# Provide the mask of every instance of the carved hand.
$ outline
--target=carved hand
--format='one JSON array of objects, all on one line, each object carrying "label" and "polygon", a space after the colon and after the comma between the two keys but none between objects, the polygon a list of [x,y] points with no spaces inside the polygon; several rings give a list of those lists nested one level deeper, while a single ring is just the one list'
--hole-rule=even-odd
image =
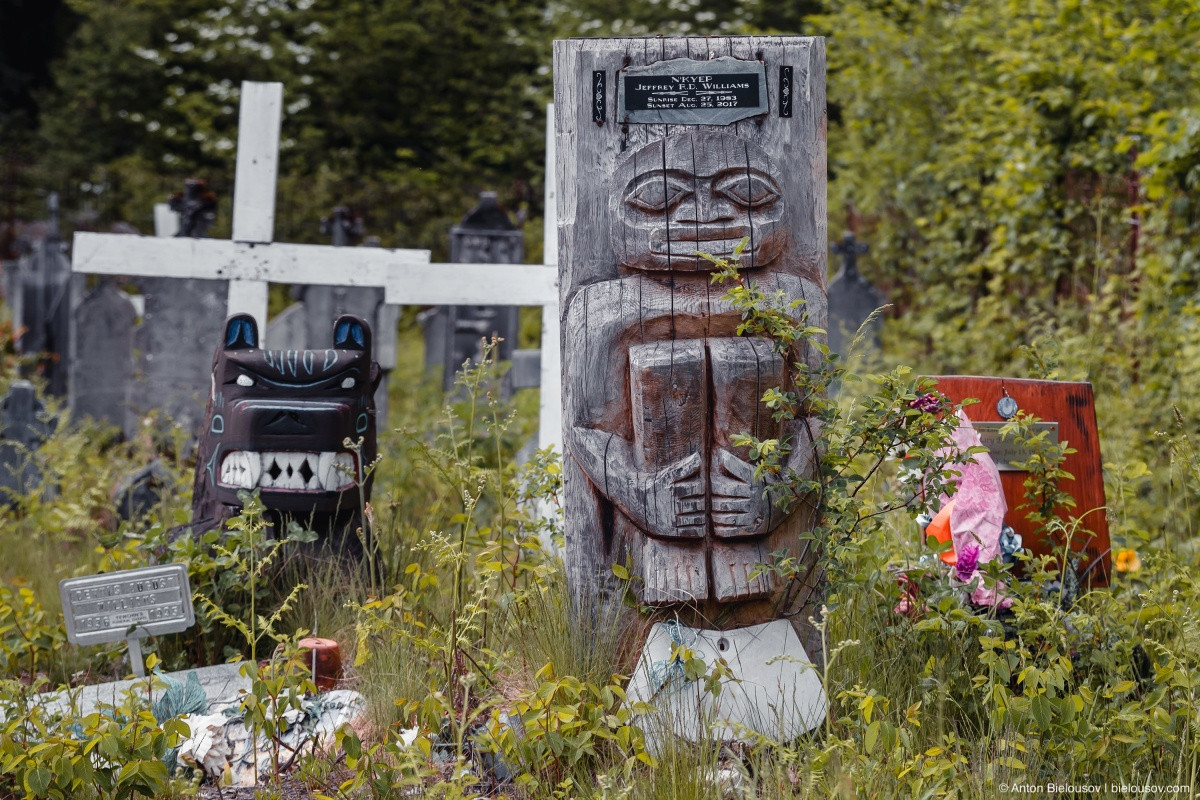
[{"label": "carved hand", "polygon": [[699,454],[693,454],[657,472],[635,474],[636,484],[630,487],[633,493],[630,511],[635,522],[650,534],[666,538],[697,538],[705,536],[705,487],[700,475],[701,460]]},{"label": "carved hand", "polygon": [[697,538],[705,536],[705,486],[700,473],[702,461],[699,454],[692,454],[655,472],[640,470],[635,465],[629,441],[609,432],[577,427],[572,432],[577,442],[572,453],[598,489],[620,508],[639,528],[658,538]]},{"label": "carved hand", "polygon": [[719,449],[714,460],[711,479],[712,491],[712,516],[715,536],[723,538],[761,535],[772,529],[782,521],[783,515],[766,491],[771,479],[764,477],[755,480],[754,475],[754,466],[725,449]]}]

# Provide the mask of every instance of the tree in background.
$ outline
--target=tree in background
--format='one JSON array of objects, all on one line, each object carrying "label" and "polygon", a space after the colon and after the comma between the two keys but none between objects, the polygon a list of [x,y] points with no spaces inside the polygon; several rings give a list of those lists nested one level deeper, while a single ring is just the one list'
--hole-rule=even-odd
[{"label": "tree in background", "polygon": [[[1192,428],[1200,417],[1197,378],[1197,182],[1200,178],[1200,120],[1191,55],[1200,41],[1200,18],[1190,3],[1161,0],[1083,2],[992,0],[965,4],[936,4],[916,0],[850,1],[816,21],[830,37],[830,97],[841,106],[841,123],[831,128],[831,209],[849,208],[873,243],[872,258],[897,307],[888,342],[890,357],[934,373],[1024,374],[1090,380],[1096,383],[1105,447],[1129,457],[1112,472],[1153,472],[1164,497],[1173,472],[1170,455],[1154,432],[1177,430],[1173,407]],[[1178,513],[1163,502],[1146,515]]]},{"label": "tree in background", "polygon": [[[804,16],[817,8],[814,0],[784,4],[759,0],[646,3],[617,0],[553,0],[544,4],[505,0],[350,0],[334,4],[309,0],[167,0],[55,0],[69,4],[79,28],[58,30],[56,45],[66,53],[53,66],[53,86],[40,92],[40,136],[26,170],[28,182],[61,192],[65,208],[90,210],[99,222],[130,220],[148,231],[152,206],[193,173],[205,176],[225,206],[213,234],[228,234],[239,87],[242,79],[284,81],[286,102],[277,232],[281,240],[308,241],[318,237],[315,221],[334,204],[349,204],[367,215],[368,228],[390,244],[445,249],[446,233],[483,188],[497,189],[508,205],[530,220],[541,217],[544,104],[550,100],[550,42],[555,36],[799,30]],[[51,48],[36,69],[49,76]],[[21,202],[22,214],[37,215],[36,202]],[[529,255],[540,254],[535,235]]]},{"label": "tree in background", "polygon": [[395,244],[443,247],[447,222],[460,216],[480,187],[501,187],[518,205],[531,195],[524,187],[539,179],[546,75],[539,76],[541,42],[530,36],[542,19],[539,8],[510,0],[489,3],[374,0],[333,4],[296,0],[251,3],[244,0],[147,0],[118,4],[85,0],[69,0],[83,20],[64,57],[55,66],[55,89],[42,101],[43,181],[62,190],[68,207],[91,204],[102,219],[124,218],[148,226],[151,206],[190,174],[203,174],[224,199],[225,212],[214,233],[227,234],[241,80],[281,80],[285,85],[285,116],[277,237],[300,242],[317,238],[316,220],[334,204],[350,204],[366,212],[370,228]]},{"label": "tree in background", "polygon": [[27,174],[29,166],[37,157],[34,136],[39,121],[36,95],[50,85],[50,63],[56,57],[77,21],[68,11],[63,0],[8,0],[0,5],[0,203],[0,258],[16,258],[13,224],[26,207],[42,206],[38,212],[44,212],[43,201]]}]

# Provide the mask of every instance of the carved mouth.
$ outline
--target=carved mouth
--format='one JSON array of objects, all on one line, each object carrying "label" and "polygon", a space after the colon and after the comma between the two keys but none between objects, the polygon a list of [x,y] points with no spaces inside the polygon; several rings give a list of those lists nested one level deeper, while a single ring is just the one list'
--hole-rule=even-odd
[{"label": "carved mouth", "polygon": [[[727,257],[732,256],[738,244],[742,241],[742,237],[736,238],[706,239],[673,239],[668,243],[664,241],[651,243],[651,252],[656,255],[684,258],[695,258],[697,252],[702,252],[719,257]],[[755,248],[748,244],[743,253],[751,253]]]},{"label": "carved mouth", "polygon": [[357,471],[354,454],[347,452],[330,452],[250,451],[230,451],[222,460],[218,481],[221,486],[246,489],[259,488],[275,491],[306,492],[340,491],[354,485]]}]

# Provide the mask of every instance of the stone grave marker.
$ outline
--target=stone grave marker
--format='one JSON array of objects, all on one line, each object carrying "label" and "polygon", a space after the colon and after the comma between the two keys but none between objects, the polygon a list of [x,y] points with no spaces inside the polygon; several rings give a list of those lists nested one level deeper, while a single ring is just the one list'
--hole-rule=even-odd
[{"label": "stone grave marker", "polygon": [[[139,380],[133,395],[133,405],[139,415],[156,408],[164,411],[187,431],[198,432],[203,416],[203,403],[209,391],[211,353],[216,348],[219,332],[211,322],[220,319],[228,302],[229,284],[225,280],[161,278],[143,276],[137,280],[145,302],[141,325],[135,331],[135,349],[140,355],[138,362]],[[168,207],[179,219],[175,238],[207,239],[209,229],[216,219],[217,197],[200,178],[188,178],[182,191],[171,196]]]},{"label": "stone grave marker", "polygon": [[49,218],[43,237],[23,243],[23,254],[9,271],[7,291],[15,330],[20,332],[16,350],[25,355],[40,355],[36,366],[46,380],[48,393],[54,396],[67,395],[68,350],[70,338],[71,281],[70,262],[59,234],[59,200],[56,192],[48,195]]},{"label": "stone grave marker", "polygon": [[482,305],[536,306],[542,309],[542,339],[538,359],[539,410],[538,449],[553,447],[562,454],[559,298],[557,260],[558,251],[555,170],[554,114],[553,105],[548,105],[544,233],[545,264],[434,264],[425,272],[409,267],[398,268],[389,275],[387,283],[387,302],[391,305],[409,304],[438,306],[459,304]]},{"label": "stone grave marker", "polygon": [[138,315],[133,303],[112,279],[103,279],[92,291],[82,298],[74,313],[70,364],[69,405],[75,418],[88,417],[115,425],[120,428],[126,438],[133,436],[136,420],[131,405],[131,389],[134,383],[134,331]]},{"label": "stone grave marker", "polygon": [[207,238],[209,229],[216,219],[217,205],[217,198],[203,179],[191,178],[185,180],[184,190],[171,196],[167,205],[169,210],[175,213],[177,221],[177,230],[171,235],[192,238]]},{"label": "stone grave marker", "polygon": [[43,402],[38,398],[33,383],[23,380],[13,381],[8,391],[0,400],[0,502],[13,503],[21,496],[35,489],[41,480],[36,460],[36,451],[52,430],[54,422],[46,415]]},{"label": "stone grave marker", "polygon": [[[496,360],[512,361],[519,329],[519,309],[513,306],[491,305],[471,306],[442,306],[432,310],[421,320],[425,332],[427,368],[441,367],[444,391],[450,391],[454,383],[455,375],[467,360],[478,361],[481,356],[481,340],[496,336],[502,338],[496,354]],[[501,208],[495,192],[481,192],[478,203],[450,233],[450,259],[452,263],[478,263],[521,264],[524,258],[523,234],[513,224],[507,212]]]},{"label": "stone grave marker", "polygon": [[543,310],[539,384],[540,398],[538,448],[561,447],[561,418],[557,402],[560,384],[556,340],[558,328],[558,301],[557,274],[547,265],[513,264],[431,264],[432,270],[424,272],[411,268],[396,270],[387,279],[387,303],[395,305],[501,304],[515,306],[537,306]]},{"label": "stone grave marker", "polygon": [[[304,350],[329,340],[331,322],[346,313],[365,319],[377,333],[375,347],[383,377],[375,396],[376,412],[383,428],[388,416],[388,377],[396,365],[397,307],[385,305],[384,286],[317,285],[300,285],[295,291],[298,300],[268,325],[265,342],[269,348]],[[321,231],[331,236],[332,247],[337,248],[349,247],[364,235],[362,219],[354,215],[348,207],[338,206],[329,217],[321,219]],[[336,274],[340,265],[335,252],[330,253],[330,270]]]},{"label": "stone grave marker", "polygon": [[210,390],[210,356],[218,343],[219,327],[214,328],[213,321],[221,319],[225,313],[228,289],[224,281],[197,279],[143,278],[139,281],[146,301],[142,324],[135,331],[135,349],[141,356],[138,363],[140,374],[133,402],[134,409],[140,416],[153,409],[161,409],[185,430],[197,432],[203,421],[203,404]]},{"label": "stone grave marker", "polygon": [[[842,266],[828,285],[828,313],[829,317],[828,340],[830,351],[845,356],[858,329],[875,310],[886,303],[886,297],[859,272],[857,266],[858,256],[868,252],[868,245],[857,241],[853,233],[846,231],[841,242],[831,247],[832,251],[842,257]],[[882,319],[877,317],[865,333],[865,344],[879,349]]]},{"label": "stone grave marker", "polygon": [[[809,729],[822,718],[827,699],[804,662],[824,663],[820,633],[808,620],[819,615],[824,583],[817,561],[821,543],[805,540],[812,514],[802,502],[786,515],[772,500],[735,434],[789,438],[794,444],[786,465],[801,476],[817,467],[817,451],[803,419],[779,423],[759,400],[768,388],[792,386],[794,363],[817,364],[822,354],[800,341],[782,355],[765,339],[737,335],[742,316],[711,282],[713,267],[699,252],[731,259],[742,240],[741,270],[767,292],[806,302],[793,312],[797,324],[826,327],[826,127],[824,42],[821,38],[748,36],[575,39],[554,42],[554,63],[563,388],[564,484],[568,576],[578,607],[602,613],[618,606],[624,589],[614,576],[614,565],[630,565],[633,590],[658,621],[669,622],[675,644],[708,641],[741,680],[769,687],[715,720],[718,738],[745,738],[719,724],[743,722],[761,734]],[[755,568],[782,551],[801,569],[793,584]],[[669,673],[672,662],[648,648],[636,670],[650,676]],[[784,619],[764,654],[756,627]],[[679,712],[700,715],[703,711],[685,702]]]}]

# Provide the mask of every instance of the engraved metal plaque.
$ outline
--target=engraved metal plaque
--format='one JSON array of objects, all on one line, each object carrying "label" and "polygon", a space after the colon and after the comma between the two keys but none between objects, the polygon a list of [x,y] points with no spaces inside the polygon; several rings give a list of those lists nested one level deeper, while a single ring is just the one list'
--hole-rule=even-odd
[{"label": "engraved metal plaque", "polygon": [[618,105],[621,122],[642,124],[725,125],[767,112],[767,96],[765,64],[757,61],[745,61],[726,56],[711,60],[673,59],[642,67],[631,67],[621,71],[618,86]]},{"label": "engraved metal plaque", "polygon": [[194,610],[186,566],[181,563],[61,580],[60,592],[68,639],[72,644],[87,645],[182,631],[194,625]]},{"label": "engraved metal plaque", "polygon": [[[1029,460],[1034,454],[1031,450],[1010,439],[1003,438],[999,432],[1008,422],[982,422],[972,421],[972,425],[979,435],[983,445],[987,447],[999,471],[1019,472],[1024,471],[1017,466]],[[1040,422],[1034,424],[1034,432],[1048,431],[1047,438],[1050,443],[1057,444],[1059,440],[1059,426],[1057,422]]]}]

